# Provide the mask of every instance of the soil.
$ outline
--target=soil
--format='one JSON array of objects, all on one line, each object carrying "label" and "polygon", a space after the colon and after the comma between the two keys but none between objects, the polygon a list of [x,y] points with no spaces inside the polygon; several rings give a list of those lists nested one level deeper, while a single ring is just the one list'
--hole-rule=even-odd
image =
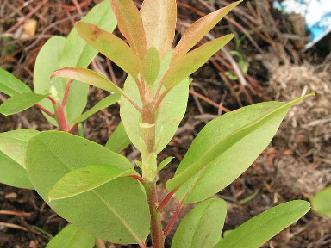
[{"label": "soil", "polygon": [[[232,70],[232,64],[223,52],[218,53],[211,61],[193,75],[187,112],[175,136],[166,149],[159,156],[160,161],[169,156],[176,157],[171,166],[160,173],[160,192],[165,181],[172,176],[178,163],[182,158],[195,136],[207,122],[228,109],[233,110],[245,105],[273,99],[288,100],[300,95],[306,91],[317,91],[317,97],[292,110],[286,118],[279,132],[270,145],[244,174],[218,195],[229,203],[229,213],[225,226],[225,230],[233,229],[251,217],[281,202],[297,199],[308,200],[315,192],[331,183],[330,113],[331,57],[330,52],[331,36],[327,37],[313,48],[305,52],[304,45],[307,40],[302,21],[298,16],[286,16],[272,9],[272,0],[248,0],[211,33],[213,37],[232,31],[238,39],[243,37],[238,50],[233,44],[227,49],[239,51],[249,64],[248,73],[245,77],[247,86],[240,80],[230,80],[223,75]],[[31,0],[27,6],[24,0],[2,0],[0,8],[0,33],[10,32],[10,36],[0,36],[0,66],[12,72],[32,87],[33,65],[36,56],[42,45],[52,35],[66,35],[80,15],[90,9],[98,1],[88,0],[80,1],[79,8],[71,1],[52,0],[46,1]],[[0,184],[0,248],[41,248],[66,225],[66,221],[54,213],[35,192],[7,186]],[[319,216],[312,211],[262,247],[272,248],[324,248],[331,247],[331,220]],[[119,122],[119,109],[115,106],[99,112],[85,122],[85,137],[104,145],[109,136]],[[177,41],[187,25],[203,15],[229,1],[212,1],[192,0],[179,0],[179,22],[177,28]],[[46,121],[37,109],[31,109],[11,117],[0,116],[0,132],[21,128],[31,128],[41,130],[54,129]],[[98,67],[115,78],[121,86],[126,76],[116,66],[110,63],[102,56],[97,56],[96,63]],[[37,24],[35,33],[23,40],[24,24],[18,25],[22,17],[35,20]],[[92,88],[89,97],[88,109],[105,96],[103,91]],[[130,147],[123,152],[132,160],[139,156],[134,147]],[[1,210],[11,210],[11,215],[1,214]],[[171,216],[171,211],[168,216],[163,216],[165,223]],[[177,203],[173,201],[169,208],[175,208]],[[0,95],[0,102],[7,96]],[[108,247],[122,247],[112,245]]]}]

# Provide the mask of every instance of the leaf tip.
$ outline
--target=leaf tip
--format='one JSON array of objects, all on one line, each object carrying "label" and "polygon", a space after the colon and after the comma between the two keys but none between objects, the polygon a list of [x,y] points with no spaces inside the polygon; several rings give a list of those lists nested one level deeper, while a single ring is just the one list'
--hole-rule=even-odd
[{"label": "leaf tip", "polygon": [[74,24],[74,29],[75,27],[78,31],[85,25],[83,24],[87,24],[86,23],[82,21],[79,21]]},{"label": "leaf tip", "polygon": [[49,203],[55,200],[54,199],[53,197],[49,195],[48,197],[48,201]]},{"label": "leaf tip", "polygon": [[310,93],[305,95],[305,98],[312,97],[316,96],[316,92],[312,92]]},{"label": "leaf tip", "polygon": [[224,38],[225,40],[226,38],[227,42],[230,42],[235,36],[232,32],[231,34],[225,35]]},{"label": "leaf tip", "polygon": [[54,71],[50,76],[50,79],[52,79],[58,76],[59,70]]}]

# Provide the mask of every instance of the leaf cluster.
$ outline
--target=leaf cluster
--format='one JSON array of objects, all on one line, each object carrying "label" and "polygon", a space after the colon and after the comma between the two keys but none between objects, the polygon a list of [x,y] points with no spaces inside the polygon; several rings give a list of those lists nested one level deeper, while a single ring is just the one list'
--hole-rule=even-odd
[{"label": "leaf cluster", "polygon": [[[227,213],[227,203],[214,195],[229,185],[249,167],[270,142],[289,109],[303,100],[304,96],[287,103],[273,101],[247,106],[220,116],[208,123],[196,137],[179,165],[174,177],[166,182],[167,195],[162,201],[158,200],[156,186],[159,172],[172,162],[171,156],[159,163],[157,159],[159,154],[171,140],[184,116],[189,95],[190,75],[209,60],[211,56],[231,41],[233,35],[229,34],[196,46],[217,23],[243,1],[238,1],[204,16],[188,27],[175,49],[173,43],[177,19],[177,0],[145,0],[139,11],[132,0],[112,0],[102,2],[93,8],[90,13],[79,22],[67,37],[53,37],[43,46],[35,62],[34,92],[8,72],[0,68],[0,91],[11,97],[0,106],[0,113],[7,115],[15,114],[32,106],[37,106],[58,130],[40,132],[33,130],[16,130],[0,134],[0,182],[15,186],[36,190],[52,209],[71,223],[48,244],[49,248],[66,247],[92,247],[101,240],[122,244],[137,244],[141,247],[146,247],[146,240],[150,233],[154,248],[163,248],[166,236],[170,234],[182,208],[188,204],[195,204],[193,209],[183,218],[173,238],[172,248],[198,247],[215,248],[239,247],[252,248],[260,246],[283,229],[295,222],[309,210],[309,203],[301,200],[280,204],[254,217],[225,235],[221,233]],[[120,104],[121,122],[104,147],[75,134],[81,123],[98,111],[116,103]],[[122,89],[105,75],[88,68],[97,53],[101,53],[129,74]],[[105,90],[109,95],[84,113],[89,85]],[[180,203],[172,218],[165,227],[161,221],[161,214],[171,197],[176,197]],[[120,153],[130,143],[141,153],[141,159],[134,164]],[[116,23],[125,40],[121,39],[112,33]],[[313,204],[319,205],[317,197]]]}]

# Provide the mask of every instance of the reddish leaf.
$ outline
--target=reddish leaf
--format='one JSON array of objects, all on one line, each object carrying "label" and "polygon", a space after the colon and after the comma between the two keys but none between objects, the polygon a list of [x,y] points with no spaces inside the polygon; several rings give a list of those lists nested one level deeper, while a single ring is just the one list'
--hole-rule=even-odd
[{"label": "reddish leaf", "polygon": [[166,54],[168,50],[172,48],[172,45],[175,33],[177,18],[177,5],[176,0],[145,0],[142,5],[141,11],[142,19],[147,39],[147,44],[148,48],[155,48],[159,51],[161,58]]},{"label": "reddish leaf", "polygon": [[216,39],[212,41],[206,43],[200,47],[195,49],[187,54],[184,55],[173,63],[170,68],[167,72],[162,81],[162,82],[167,89],[168,90],[179,83],[193,73],[200,67],[210,59],[210,57],[223,47],[230,41],[231,41],[234,36],[231,34]]},{"label": "reddish leaf", "polygon": [[80,22],[76,24],[79,35],[90,45],[106,56],[124,70],[130,74],[134,77],[139,73],[141,64],[140,60],[131,48],[122,40],[111,33],[103,30],[92,24]]},{"label": "reddish leaf", "polygon": [[205,16],[201,18],[190,26],[183,35],[174,52],[174,60],[177,60],[185,54],[200,41],[203,37],[207,35],[212,28],[219,22],[231,11],[244,0],[240,0],[229,5],[223,8],[216,11],[212,12]]},{"label": "reddish leaf", "polygon": [[145,32],[140,14],[137,8],[132,0],[111,0],[112,6],[117,18],[118,26],[121,32],[126,38],[129,44],[139,56],[142,60],[146,52],[147,48]]},{"label": "reddish leaf", "polygon": [[53,73],[51,77],[58,77],[76,80],[87,84],[92,85],[107,91],[110,92],[121,93],[122,91],[118,86],[111,81],[104,75],[100,73],[98,73],[89,69],[83,68],[79,68],[67,67],[58,70]]}]

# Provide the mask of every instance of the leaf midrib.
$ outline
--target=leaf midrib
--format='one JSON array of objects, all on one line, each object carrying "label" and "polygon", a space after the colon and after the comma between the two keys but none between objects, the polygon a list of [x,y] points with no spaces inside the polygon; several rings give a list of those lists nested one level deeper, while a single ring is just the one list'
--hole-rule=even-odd
[{"label": "leaf midrib", "polygon": [[[161,2],[162,1],[158,1],[158,5],[159,9],[158,14],[159,12],[159,16],[158,25],[159,23],[157,30],[157,37],[159,37],[159,39],[157,41],[158,48],[162,48],[158,46],[162,45],[161,44],[160,42],[160,38],[163,38],[162,40],[165,41],[163,36],[161,35],[164,33],[164,29],[160,28],[165,25],[167,25],[167,19],[165,14],[166,12],[166,10],[163,10]],[[162,24],[163,22],[163,25]]]},{"label": "leaf midrib", "polygon": [[[97,196],[102,202],[106,208],[110,210],[113,214],[119,221],[127,230],[138,243],[143,243],[135,232],[131,229],[129,225],[116,211],[116,210],[111,207],[103,198],[103,197],[98,194],[95,190],[91,190],[90,192]],[[47,143],[46,143],[42,141],[38,141],[44,145],[45,149],[48,149],[49,153],[50,154],[62,164],[69,172],[73,171],[70,167],[69,168],[63,159],[62,161],[62,158],[51,150],[52,149],[48,148]]]},{"label": "leaf midrib", "polygon": [[[271,115],[287,106],[289,104],[285,104],[274,110],[272,111],[268,114],[258,119],[252,123],[246,125],[238,129],[237,129],[222,139],[222,141],[215,143],[208,148],[207,147],[207,151],[200,156],[201,158],[204,157],[208,157],[209,154],[213,153],[214,150],[222,143],[234,136],[258,124]],[[177,175],[178,177],[188,171],[195,166],[203,161],[203,159],[198,159],[188,167]],[[215,158],[213,159],[207,159],[206,163],[201,168],[201,169],[208,166],[211,162],[215,160]],[[225,152],[233,146],[233,144],[229,146],[223,151],[223,153]],[[245,134],[244,137],[246,136]]]}]

